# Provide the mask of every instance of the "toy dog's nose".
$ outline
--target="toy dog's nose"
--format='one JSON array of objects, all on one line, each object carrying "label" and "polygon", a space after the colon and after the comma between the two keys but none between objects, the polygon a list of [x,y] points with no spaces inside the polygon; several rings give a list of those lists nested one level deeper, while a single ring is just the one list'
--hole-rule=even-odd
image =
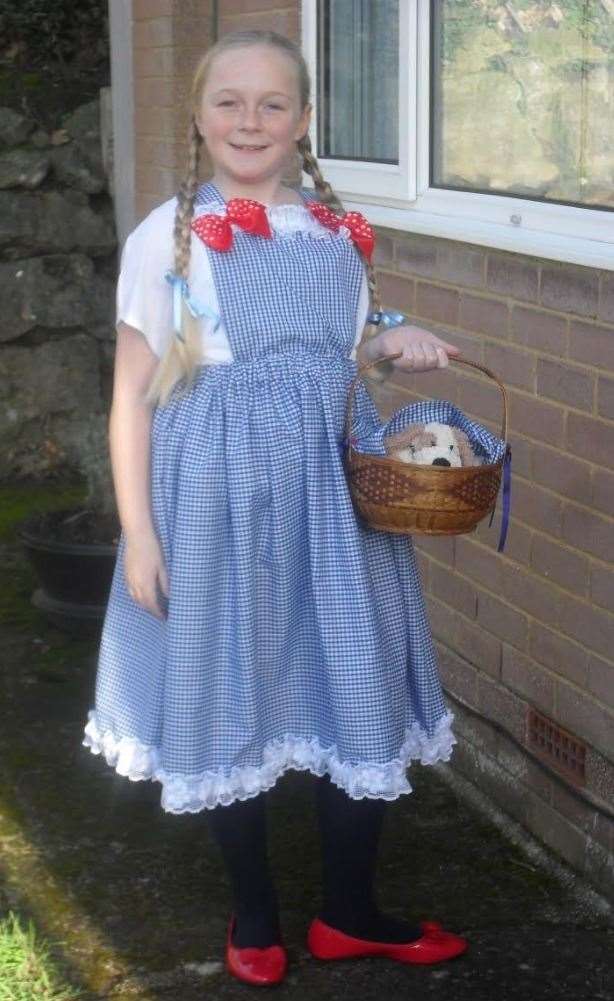
[{"label": "toy dog's nose", "polygon": [[432,464],[439,466],[450,467],[451,464],[448,459],[443,457],[439,457],[434,459]]}]

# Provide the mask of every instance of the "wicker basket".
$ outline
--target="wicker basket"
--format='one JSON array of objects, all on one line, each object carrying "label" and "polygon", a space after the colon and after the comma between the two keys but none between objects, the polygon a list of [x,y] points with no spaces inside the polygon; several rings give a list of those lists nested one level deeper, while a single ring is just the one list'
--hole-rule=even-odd
[{"label": "wicker basket", "polygon": [[[503,458],[496,463],[467,467],[448,467],[408,464],[392,458],[360,453],[353,448],[351,439],[352,417],[356,385],[365,371],[374,365],[400,357],[396,354],[381,358],[360,367],[349,389],[346,417],[346,441],[345,468],[350,492],[356,511],[372,528],[400,534],[450,535],[471,532],[494,508],[502,477]],[[507,444],[507,400],[505,387],[491,371],[479,364],[457,356],[450,361],[473,367],[486,374],[497,383],[502,395],[503,412],[501,437]]]}]

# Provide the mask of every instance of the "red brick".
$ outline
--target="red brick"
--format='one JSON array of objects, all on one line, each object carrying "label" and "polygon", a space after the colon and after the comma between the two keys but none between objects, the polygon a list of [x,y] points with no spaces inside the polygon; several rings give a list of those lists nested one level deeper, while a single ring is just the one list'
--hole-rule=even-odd
[{"label": "red brick", "polygon": [[431,569],[431,591],[438,598],[459,611],[470,619],[475,618],[477,605],[475,589],[470,582],[457,573],[452,572],[447,568],[433,563]]},{"label": "red brick", "polygon": [[437,250],[439,242],[436,238],[415,234],[403,233],[399,235],[397,246],[397,265],[399,271],[430,278],[438,278],[437,265]]},{"label": "red brick", "polygon": [[[506,559],[525,565],[530,564],[530,551],[532,532],[512,516],[509,523],[507,536],[503,553],[497,553],[497,558],[501,561],[503,566],[507,566]],[[492,526],[489,526],[489,518],[482,521],[474,534],[474,538],[495,553],[499,541],[501,524],[501,500],[499,499]]]},{"label": "red brick", "polygon": [[136,183],[139,190],[145,192],[149,191],[158,193],[160,199],[169,198],[175,194],[178,186],[179,178],[177,173],[168,169],[151,166],[143,166],[136,169]]},{"label": "red brick", "polygon": [[483,675],[478,675],[478,706],[486,717],[498,723],[521,743],[525,742],[525,735],[526,703],[502,685]]},{"label": "red brick", "polygon": [[484,285],[485,251],[474,246],[464,245],[456,245],[450,242],[439,241],[437,252],[437,276],[443,280],[462,286],[480,287]]},{"label": "red brick", "polygon": [[536,534],[533,541],[531,564],[534,570],[559,585],[583,597],[586,597],[589,574],[589,566],[587,558],[571,551],[543,536]]},{"label": "red brick", "polygon": [[458,320],[459,294],[456,290],[434,285],[419,281],[417,284],[415,313],[419,317],[423,317],[447,324],[456,324]]},{"label": "red brick", "polygon": [[590,650],[608,658],[614,648],[614,616],[588,603],[562,593],[561,600],[560,630],[585,646]]},{"label": "red brick", "polygon": [[[614,663],[591,654],[588,661],[588,688],[598,699],[609,707],[614,708]],[[614,742],[614,730],[613,732],[613,744]]]},{"label": "red brick", "polygon": [[184,139],[185,130],[179,123],[175,108],[141,107],[135,112],[135,131],[137,136],[148,136],[158,139]]},{"label": "red brick", "polygon": [[555,626],[558,622],[559,609],[558,600],[558,591],[538,577],[520,566],[513,565],[503,577],[503,592],[505,596],[512,604],[528,613],[541,621]]},{"label": "red brick", "polygon": [[546,352],[561,357],[566,354],[568,321],[564,318],[547,312],[514,305],[511,316],[510,333],[511,340],[515,342],[537,350]]},{"label": "red brick", "polygon": [[175,169],[183,167],[184,147],[177,142],[138,137],[136,145],[136,162],[139,166],[150,165]]},{"label": "red brick", "polygon": [[505,254],[497,254],[491,251],[488,256],[487,275],[487,284],[490,289],[513,298],[532,302],[536,302],[538,298],[538,266],[536,262],[524,259],[517,255]]},{"label": "red brick", "polygon": [[502,416],[502,397],[500,391],[494,382],[476,378],[472,375],[466,375],[462,372],[457,375],[457,398],[460,409],[479,420],[489,420],[495,422],[497,426],[497,433],[500,433]]},{"label": "red brick", "polygon": [[610,420],[614,420],[614,379],[599,378],[598,383],[598,397],[597,410],[599,415]]},{"label": "red brick", "polygon": [[507,572],[509,565],[503,560],[497,552],[478,544],[468,537],[459,536],[456,543],[457,565],[465,574],[495,593],[500,594],[502,590],[502,577]]},{"label": "red brick", "polygon": [[540,296],[542,304],[558,311],[593,317],[597,316],[598,304],[599,274],[594,269],[567,265],[542,265]]},{"label": "red brick", "polygon": [[554,672],[582,687],[586,685],[588,657],[588,652],[569,638],[551,630],[534,620],[530,623],[529,632],[529,652],[532,657]]},{"label": "red brick", "polygon": [[592,496],[591,475],[591,467],[588,463],[534,442],[532,448],[532,475],[536,482],[566,497],[590,505]]},{"label": "red brick", "polygon": [[538,664],[507,644],[503,644],[501,678],[502,682],[510,687],[517,694],[525,698],[534,706],[551,716],[553,711],[554,701],[554,683],[552,677]]},{"label": "red brick", "polygon": [[168,107],[175,106],[175,98],[173,81],[163,78],[146,78],[135,79],[134,91],[135,103],[137,108],[143,106],[147,107],[154,105],[161,107]]},{"label": "red brick", "polygon": [[526,438],[509,430],[507,439],[512,451],[512,471],[513,475],[519,475],[528,479],[532,479],[532,454],[533,442]]},{"label": "red brick", "polygon": [[605,322],[614,323],[614,272],[610,271],[608,272],[603,272],[601,276],[601,281],[599,307],[599,318]]},{"label": "red brick", "polygon": [[590,836],[594,836],[607,848],[610,842],[610,829],[614,830],[614,820],[608,821],[604,817],[605,823],[598,826],[597,821],[599,815],[594,806],[583,800],[570,789],[566,789],[561,783],[553,782],[552,804],[554,808],[581,830]]},{"label": "red brick", "polygon": [[564,437],[564,411],[560,407],[512,390],[508,393],[510,421],[510,427],[517,433],[549,443],[559,447],[563,445]]},{"label": "red brick", "polygon": [[478,596],[477,619],[478,623],[495,636],[524,651],[527,647],[528,625],[526,615],[511,607],[507,601],[500,600],[487,592],[478,590]]},{"label": "red brick", "polygon": [[380,273],[378,276],[378,284],[382,303],[387,307],[398,310],[405,313],[413,312],[415,299],[415,286],[414,282],[404,278],[386,273]]},{"label": "red brick", "polygon": [[431,558],[447,565],[452,568],[455,563],[455,550],[457,538],[453,536],[419,536],[414,540],[425,553]]},{"label": "red brick", "polygon": [[505,385],[512,384],[533,393],[535,392],[536,378],[536,359],[534,355],[508,345],[493,344],[487,343],[484,348],[484,364],[493,371]]},{"label": "red brick", "polygon": [[435,398],[448,400],[454,403],[457,399],[458,378],[453,368],[449,366],[443,369],[435,369],[422,372],[412,373],[394,367],[387,381],[390,386],[398,387],[403,394],[401,406],[406,402],[407,391],[422,398]]},{"label": "red brick", "polygon": [[133,7],[133,17],[134,21],[146,20],[163,16],[170,16],[173,14],[174,0],[134,0]]},{"label": "red brick", "polygon": [[444,688],[474,708],[477,702],[477,679],[478,673],[475,667],[459,656],[453,651],[439,643],[437,650],[440,677]]},{"label": "red brick", "polygon": [[597,367],[602,370],[614,370],[614,328],[574,321],[570,327],[569,356],[574,360]]},{"label": "red brick", "polygon": [[169,77],[173,76],[177,54],[176,50],[170,47],[165,48],[134,49],[134,72],[135,80],[144,77]]},{"label": "red brick", "polygon": [[284,6],[279,0],[223,0],[221,6],[225,15],[240,14],[244,14],[274,10]]},{"label": "red brick", "polygon": [[512,503],[515,516],[526,523],[551,535],[559,536],[561,532],[562,514],[562,500],[533,483],[529,483],[517,477],[513,485],[513,496]]},{"label": "red brick", "polygon": [[614,517],[614,474],[607,471],[600,467],[594,469],[592,501],[593,506],[599,510]]},{"label": "red brick", "polygon": [[134,25],[133,42],[135,49],[144,48],[149,49],[159,47],[172,46],[174,39],[173,31],[174,25],[174,20],[170,17],[158,17],[158,18],[141,21],[136,21]]},{"label": "red brick", "polygon": [[582,458],[590,457],[591,462],[614,468],[614,424],[575,413],[569,412],[567,426],[567,449]]},{"label": "red brick", "polygon": [[266,12],[251,12],[238,15],[220,16],[218,29],[220,37],[234,30],[248,30],[255,29],[274,30],[286,36],[295,41],[299,40],[300,33],[299,28],[298,8],[287,8]]},{"label": "red brick", "polygon": [[563,538],[573,546],[606,561],[614,561],[614,526],[612,522],[600,516],[585,508],[579,507],[572,504],[568,504],[564,506],[562,533]]},{"label": "red brick", "polygon": [[539,797],[532,795],[529,790],[529,809],[527,815],[526,825],[552,852],[556,853],[566,862],[579,872],[584,871],[586,850],[586,836]]},{"label": "red brick", "polygon": [[375,248],[373,260],[377,267],[392,267],[394,259],[394,244],[393,239],[389,236],[383,234],[377,229]]},{"label": "red brick", "polygon": [[474,296],[467,293],[463,293],[460,300],[459,323],[463,328],[504,340],[508,339],[509,309],[507,304],[496,299]]},{"label": "red brick", "polygon": [[603,754],[607,755],[612,753],[612,737],[614,733],[614,716],[598,704],[595,699],[563,681],[557,681],[556,686],[557,718],[562,725],[588,742]]},{"label": "red brick", "polygon": [[594,565],[591,571],[590,578],[590,594],[593,601],[602,607],[614,612],[614,570],[613,566]]},{"label": "red brick", "polygon": [[537,392],[539,396],[546,396],[577,409],[585,410],[591,412],[593,408],[595,377],[583,370],[550,359],[540,358],[537,364]]}]

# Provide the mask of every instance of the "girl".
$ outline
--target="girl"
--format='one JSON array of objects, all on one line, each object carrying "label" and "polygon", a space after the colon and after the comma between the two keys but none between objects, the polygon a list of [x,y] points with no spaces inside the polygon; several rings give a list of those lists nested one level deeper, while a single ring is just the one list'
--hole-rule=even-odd
[{"label": "girl", "polygon": [[[132,233],[125,246],[118,288],[118,333],[109,444],[122,532],[100,647],[95,709],[90,712],[83,742],[128,778],[161,781],[163,810],[174,813],[206,811],[227,867],[235,899],[226,942],[226,966],[240,979],[264,985],[282,980],[287,965],[266,848],[265,794],[290,767],[313,773],[323,853],[324,904],[309,928],[308,947],[320,959],[380,953],[404,962],[434,962],[463,952],[467,942],[430,921],[411,926],[379,912],[372,884],[385,803],[411,791],[405,772],[411,760],[449,760],[454,740],[440,685],[410,539],[358,525],[341,463],[347,391],[359,363],[402,351],[395,365],[416,371],[445,366],[454,347],[418,327],[400,326],[361,342],[370,288],[376,310],[379,305],[370,255],[371,228],[357,213],[339,218],[340,203],[322,176],[309,144],[309,78],[297,46],[273,32],[243,32],[226,36],[207,53],[195,73],[188,173],[177,197],[155,209]],[[282,183],[297,150],[320,198]],[[371,398],[359,382],[355,409],[359,419],[378,417]],[[214,169],[210,183],[198,184],[198,164],[203,141]]]}]

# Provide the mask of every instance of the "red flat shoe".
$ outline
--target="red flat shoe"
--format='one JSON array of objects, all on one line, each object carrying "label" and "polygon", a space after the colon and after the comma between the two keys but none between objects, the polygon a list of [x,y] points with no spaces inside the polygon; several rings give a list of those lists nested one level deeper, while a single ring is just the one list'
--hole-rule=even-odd
[{"label": "red flat shoe", "polygon": [[283,980],[287,967],[287,955],[283,946],[276,944],[265,948],[253,947],[237,947],[232,942],[232,935],[236,919],[233,914],[230,919],[227,936],[225,959],[227,969],[232,975],[245,982],[264,986],[278,983]]},{"label": "red flat shoe", "polygon": [[467,940],[453,933],[445,931],[438,922],[424,921],[419,923],[423,934],[419,939],[408,943],[385,943],[356,938],[332,927],[315,917],[308,929],[307,946],[312,955],[319,959],[328,960],[367,956],[382,956],[409,964],[431,964],[450,959],[464,952],[468,946]]}]

